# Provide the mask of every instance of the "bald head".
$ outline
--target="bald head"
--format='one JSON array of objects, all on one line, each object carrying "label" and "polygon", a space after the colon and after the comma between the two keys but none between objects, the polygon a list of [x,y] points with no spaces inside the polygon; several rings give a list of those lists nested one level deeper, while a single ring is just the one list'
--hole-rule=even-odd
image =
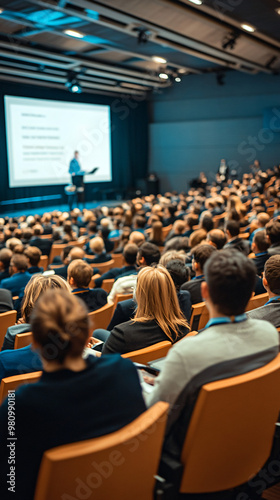
[{"label": "bald head", "polygon": [[72,261],[78,259],[83,259],[85,255],[85,254],[84,250],[78,247],[74,247],[70,250],[69,255],[69,260]]},{"label": "bald head", "polygon": [[129,243],[132,243],[138,246],[139,247],[144,241],[145,243],[145,238],[144,234],[138,231],[133,231],[130,235],[129,239]]}]

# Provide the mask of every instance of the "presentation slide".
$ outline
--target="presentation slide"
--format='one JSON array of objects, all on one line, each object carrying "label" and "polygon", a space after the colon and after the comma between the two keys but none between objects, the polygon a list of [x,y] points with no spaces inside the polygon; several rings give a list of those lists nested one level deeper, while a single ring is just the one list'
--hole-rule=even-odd
[{"label": "presentation slide", "polygon": [[[111,134],[110,107],[106,105],[101,105],[78,103],[10,96],[4,96],[5,108],[6,131],[9,177],[9,187],[53,185],[66,185],[72,182],[69,172],[69,165],[74,156],[74,151],[79,151],[79,164],[85,173],[84,182],[112,181],[111,152]],[[99,169],[93,174],[85,175],[96,167]]]}]

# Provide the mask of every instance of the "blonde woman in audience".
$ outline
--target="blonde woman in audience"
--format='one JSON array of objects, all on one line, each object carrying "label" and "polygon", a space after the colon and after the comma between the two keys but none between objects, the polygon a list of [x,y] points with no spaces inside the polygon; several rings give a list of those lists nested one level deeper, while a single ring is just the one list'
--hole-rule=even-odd
[{"label": "blonde woman in audience", "polygon": [[62,277],[55,275],[49,276],[45,276],[41,274],[35,274],[29,281],[25,288],[21,306],[21,317],[17,324],[8,328],[4,340],[2,351],[8,349],[14,349],[14,342],[17,334],[25,333],[30,331],[30,317],[33,309],[37,301],[44,292],[50,289],[63,289],[71,292],[71,288],[68,284]]},{"label": "blonde woman in audience", "polygon": [[162,266],[159,265],[155,267],[144,267],[138,274],[135,298],[137,303],[137,311],[134,319],[114,327],[105,344],[102,353],[104,354],[117,352],[124,353],[144,348],[162,341],[166,340],[174,343],[189,332],[189,326],[181,311],[176,293],[175,286],[171,277],[167,270]]}]

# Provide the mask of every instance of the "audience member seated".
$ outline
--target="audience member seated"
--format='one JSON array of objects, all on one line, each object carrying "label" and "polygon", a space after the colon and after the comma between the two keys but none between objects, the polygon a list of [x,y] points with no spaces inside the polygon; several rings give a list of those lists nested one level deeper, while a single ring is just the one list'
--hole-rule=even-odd
[{"label": "audience member seated", "polygon": [[171,276],[174,283],[180,308],[184,316],[189,322],[191,317],[191,311],[192,307],[191,298],[190,292],[186,290],[180,290],[181,286],[185,283],[190,279],[190,274],[188,269],[183,261],[179,259],[175,259],[169,261],[165,266]]},{"label": "audience member seated", "polygon": [[34,225],[33,230],[34,235],[30,240],[30,245],[38,247],[41,251],[43,256],[44,255],[50,256],[50,253],[52,245],[52,240],[40,238],[44,231],[43,227],[39,224],[35,224],[37,225]]},{"label": "audience member seated", "polygon": [[96,237],[97,233],[97,227],[96,222],[90,222],[87,226],[87,234],[88,240],[85,245],[84,248],[84,249],[87,255],[90,251],[90,247],[89,245],[92,238]]},{"label": "audience member seated", "polygon": [[[48,291],[36,305],[32,315],[31,323],[34,346],[38,349],[43,365],[43,374],[39,382],[20,387],[15,394],[17,418],[17,433],[20,438],[17,442],[16,450],[17,464],[16,493],[13,498],[22,499],[33,499],[38,472],[43,454],[46,450],[65,444],[85,440],[112,433],[131,422],[145,410],[138,374],[132,362],[117,356],[105,356],[101,358],[90,356],[86,359],[82,358],[83,349],[88,340],[89,323],[87,309],[80,300],[65,291]],[[9,450],[7,446],[8,428],[7,424],[8,412],[8,400],[0,408],[0,450],[1,498],[6,498],[7,486],[7,475],[10,470],[8,462]]]},{"label": "audience member seated", "polygon": [[254,237],[257,232],[264,230],[266,225],[270,220],[270,219],[269,215],[265,212],[260,212],[257,216],[257,220],[256,222],[257,228],[251,232],[249,239],[250,243],[252,243]]},{"label": "audience member seated", "polygon": [[19,323],[8,328],[5,336],[2,351],[9,349],[14,349],[14,343],[16,335],[19,334],[29,332],[31,328],[30,323],[30,317],[35,304],[39,298],[46,290],[60,288],[70,291],[71,290],[67,282],[62,278],[56,275],[46,276],[39,274],[34,274],[31,278],[25,289],[21,309],[21,318]]},{"label": "audience member seated", "polygon": [[28,268],[28,261],[26,256],[21,254],[15,254],[11,257],[10,266],[10,277],[5,279],[1,281],[1,287],[11,291],[12,296],[18,296],[25,287],[31,277],[27,270]]},{"label": "audience member seated", "polygon": [[208,244],[200,244],[195,247],[192,251],[192,268],[195,273],[195,277],[190,280],[182,285],[181,290],[188,290],[191,296],[191,301],[192,305],[198,303],[202,302],[201,288],[201,284],[204,280],[204,266],[206,262],[214,251],[216,253],[216,249],[212,246]]},{"label": "audience member seated", "polygon": [[136,294],[137,310],[135,316],[132,320],[117,326],[112,330],[103,348],[102,353],[105,354],[117,352],[124,353],[144,348],[165,340],[169,340],[174,343],[188,333],[189,329],[188,323],[180,309],[174,283],[168,271],[162,266],[152,267],[146,266],[139,272],[137,281]]},{"label": "audience member seated", "polygon": [[173,225],[173,227],[165,239],[165,244],[174,238],[178,238],[183,237],[185,236],[186,226],[185,222],[182,220],[176,220]]},{"label": "audience member seated", "polygon": [[102,238],[98,236],[90,240],[90,251],[89,255],[94,255],[94,258],[88,258],[86,259],[88,263],[93,264],[103,263],[107,262],[112,259],[111,255],[107,254],[105,248],[104,242]]},{"label": "audience member seated", "polygon": [[236,249],[248,256],[250,252],[250,243],[247,241],[243,239],[238,236],[240,231],[240,225],[239,221],[233,220],[228,220],[225,225],[225,231],[227,235],[228,239],[227,243],[224,246],[225,249],[229,248],[230,249],[234,248]]},{"label": "audience member seated", "polygon": [[273,324],[276,328],[280,328],[280,255],[278,254],[272,256],[266,261],[264,269],[263,284],[264,287],[268,293],[269,299],[265,305],[248,312],[247,315],[249,318],[266,320]]},{"label": "audience member seated", "polygon": [[72,290],[73,294],[78,296],[86,305],[89,312],[97,310],[104,306],[107,302],[107,295],[106,291],[100,288],[90,289],[89,286],[93,273],[93,270],[89,264],[84,261],[80,259],[76,259],[71,261],[68,267],[67,274],[68,272],[68,282]]},{"label": "audience member seated", "polygon": [[255,255],[255,257],[253,261],[257,269],[257,273],[260,277],[261,276],[264,269],[265,262],[266,262],[269,257],[268,251],[267,251],[269,247],[269,243],[264,230],[260,231],[258,231],[254,236],[252,244],[252,251]]},{"label": "audience member seated", "polygon": [[7,248],[2,248],[0,251],[0,282],[6,278],[9,278],[10,274],[9,270],[10,266],[10,261],[13,254],[11,250]]},{"label": "audience member seated", "polygon": [[272,220],[266,225],[266,233],[270,247],[269,245],[268,252],[269,256],[277,254],[280,254],[280,219],[276,218],[278,219]]},{"label": "audience member seated", "polygon": [[145,241],[145,235],[142,233],[138,231],[132,231],[130,234],[128,242],[134,244],[136,244],[139,248]]},{"label": "audience member seated", "polygon": [[40,249],[38,247],[34,246],[28,246],[24,251],[24,255],[27,257],[29,266],[28,265],[28,270],[29,274],[41,273],[44,272],[44,268],[38,266],[42,253]]},{"label": "audience member seated", "polygon": [[124,249],[123,254],[124,262],[124,266],[121,268],[113,268],[105,273],[99,278],[95,279],[95,287],[101,287],[104,279],[117,279],[121,277],[133,274],[137,274],[136,265],[136,260],[138,249],[137,245],[133,244],[127,244]]},{"label": "audience member seated", "polygon": [[226,243],[227,239],[224,232],[220,229],[212,229],[207,233],[206,242],[213,246],[218,250],[222,249]]},{"label": "audience member seated", "polygon": [[162,222],[158,220],[152,223],[151,230],[149,234],[149,237],[147,241],[151,243],[161,247],[164,246],[164,242],[162,228],[163,227]]},{"label": "audience member seated", "polygon": [[3,288],[0,288],[0,314],[5,312],[13,310],[14,308],[12,297],[12,295],[10,291]]},{"label": "audience member seated", "polygon": [[207,383],[245,373],[267,364],[279,354],[279,342],[277,330],[267,322],[248,318],[244,312],[253,291],[255,282],[255,267],[251,260],[235,249],[214,251],[205,265],[205,280],[201,286],[203,298],[209,311],[210,319],[204,330],[194,337],[186,338],[171,348],[166,358],[159,376],[154,380],[155,387],[146,398],[149,407],[158,401],[167,401],[171,406],[171,411],[168,419],[166,440],[164,450],[173,456],[179,458],[188,424],[201,386]]},{"label": "audience member seated", "polygon": [[[160,252],[157,246],[147,242],[144,242],[138,250],[136,259],[137,265],[141,268],[145,266],[150,266],[159,262],[160,256]],[[116,294],[133,293],[136,287],[137,278],[137,274],[133,273],[119,278],[115,281],[113,286],[107,299],[108,303],[114,302]]]}]

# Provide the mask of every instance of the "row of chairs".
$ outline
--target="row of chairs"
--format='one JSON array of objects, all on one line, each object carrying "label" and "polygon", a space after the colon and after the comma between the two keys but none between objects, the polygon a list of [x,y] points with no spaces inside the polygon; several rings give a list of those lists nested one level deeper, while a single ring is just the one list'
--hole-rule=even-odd
[{"label": "row of chairs", "polygon": [[[270,455],[276,423],[280,407],[277,393],[280,381],[280,354],[275,359],[263,367],[245,374],[206,384],[201,389],[191,419],[183,445],[180,462],[181,468],[177,486],[180,493],[201,493],[216,492],[236,488],[251,479],[264,465]],[[168,409],[168,403],[159,402],[145,412],[130,424],[118,431],[105,436],[55,448],[44,453],[37,481],[34,500],[43,500],[75,497],[76,485],[75,478],[79,477],[88,487],[88,499],[105,500],[113,497],[117,500],[151,500],[155,498],[156,476],[160,460]],[[95,475],[98,480],[90,492],[90,481],[86,484],[94,464],[106,464],[106,472],[110,469],[110,473]],[[112,462],[112,456],[122,458],[116,463]]]}]

